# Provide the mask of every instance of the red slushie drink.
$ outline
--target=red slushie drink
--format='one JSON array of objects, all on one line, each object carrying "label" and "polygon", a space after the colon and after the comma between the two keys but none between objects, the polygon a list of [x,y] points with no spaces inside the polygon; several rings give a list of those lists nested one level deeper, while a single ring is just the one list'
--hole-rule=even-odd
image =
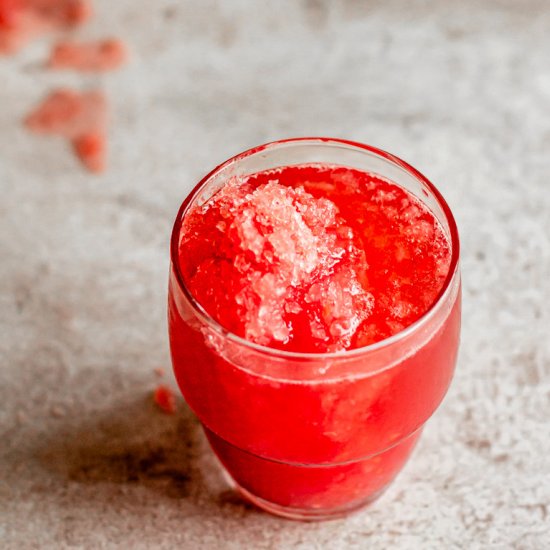
[{"label": "red slushie drink", "polygon": [[169,330],[174,371],[185,399],[200,420],[213,449],[240,492],[257,505],[273,513],[299,519],[322,519],[344,514],[375,499],[402,469],[425,423],[444,397],[455,367],[460,327],[459,238],[452,214],[436,188],[417,171],[392,155],[361,144],[322,138],[278,141],[246,152],[224,163],[201,181],[184,202],[177,217],[172,238],[169,302]]}]

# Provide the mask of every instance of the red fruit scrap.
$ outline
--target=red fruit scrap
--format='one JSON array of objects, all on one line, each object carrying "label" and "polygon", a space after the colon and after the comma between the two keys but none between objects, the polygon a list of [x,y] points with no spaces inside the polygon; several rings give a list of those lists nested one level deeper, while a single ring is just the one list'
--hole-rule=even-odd
[{"label": "red fruit scrap", "polygon": [[90,0],[0,0],[0,54],[11,54],[16,52],[34,39],[48,32],[63,29],[71,29],[87,21],[92,16],[92,9]]},{"label": "red fruit scrap", "polygon": [[106,165],[106,144],[107,102],[103,93],[99,91],[79,92],[68,89],[58,89],[49,94],[36,109],[28,115],[24,124],[32,131],[39,134],[58,135],[70,140],[77,155],[85,167],[92,172],[100,172],[104,170]]},{"label": "red fruit scrap", "polygon": [[158,385],[153,394],[153,400],[157,407],[163,412],[167,414],[175,414],[176,410],[176,402],[174,394],[172,390],[168,387],[164,385]]},{"label": "red fruit scrap", "polygon": [[123,41],[116,39],[108,39],[104,40],[83,43],[71,41],[64,41],[57,44],[52,51],[48,64],[51,69],[71,69],[86,72],[99,72],[115,70],[124,64],[127,59],[127,51]]}]

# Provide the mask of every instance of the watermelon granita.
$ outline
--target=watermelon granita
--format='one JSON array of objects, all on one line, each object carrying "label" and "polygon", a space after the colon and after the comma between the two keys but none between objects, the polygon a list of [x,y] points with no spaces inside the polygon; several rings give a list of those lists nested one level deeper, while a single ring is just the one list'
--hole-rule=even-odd
[{"label": "watermelon granita", "polygon": [[[234,158],[207,177],[184,202],[174,229],[169,299],[169,329],[174,370],[182,393],[203,424],[206,435],[227,473],[246,497],[267,510],[288,517],[314,519],[339,515],[375,499],[401,470],[425,423],[445,394],[454,370],[460,327],[460,290],[458,270],[458,239],[452,215],[440,195],[426,179],[394,157],[365,146],[335,140],[301,139],[274,143]],[[339,158],[346,148],[372,162],[376,169],[350,166]],[[397,175],[396,164],[417,187],[386,177],[384,170]],[[301,149],[306,152],[307,162],[298,162]],[[312,161],[311,149],[318,150],[319,160]],[[280,163],[287,151],[293,162]]]}]

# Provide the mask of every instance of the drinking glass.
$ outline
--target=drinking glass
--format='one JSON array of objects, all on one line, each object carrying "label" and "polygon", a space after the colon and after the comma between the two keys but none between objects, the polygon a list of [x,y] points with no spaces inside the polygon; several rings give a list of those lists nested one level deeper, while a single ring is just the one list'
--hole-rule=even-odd
[{"label": "drinking glass", "polygon": [[[211,446],[232,483],[244,497],[271,513],[295,519],[313,520],[341,516],[376,499],[403,468],[425,425],[444,397],[454,372],[459,340],[461,303],[458,232],[452,213],[436,187],[410,165],[390,154],[367,145],[337,139],[319,138],[298,138],[271,143],[246,151],[221,164],[200,181],[182,204],[172,233],[168,307],[170,344],[174,371],[183,396],[200,421]],[[195,299],[185,283],[180,266],[180,237],[182,222],[191,208],[205,203],[231,178],[283,166],[318,163],[349,167],[383,176],[407,190],[428,207],[441,225],[451,245],[450,269],[436,301],[420,319],[395,335],[366,347],[331,353],[297,353],[268,348],[243,339],[220,326]]]}]

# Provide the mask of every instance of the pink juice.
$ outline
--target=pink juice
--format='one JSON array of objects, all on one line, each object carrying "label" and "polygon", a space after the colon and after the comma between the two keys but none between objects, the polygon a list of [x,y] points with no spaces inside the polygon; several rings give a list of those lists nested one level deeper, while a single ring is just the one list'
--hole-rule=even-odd
[{"label": "pink juice", "polygon": [[[306,162],[241,173],[212,173],[185,202],[174,230],[169,299],[169,329],[174,370],[185,399],[200,419],[215,453],[242,493],[264,509],[290,517],[312,519],[342,514],[374,499],[386,488],[407,460],[424,424],[442,400],[452,377],[458,344],[460,320],[460,294],[457,270],[458,244],[454,222],[446,227],[420,197],[434,193],[443,206],[439,217],[451,216],[444,202],[429,183],[417,195],[380,173],[331,162]],[[241,156],[242,162],[251,162],[256,154],[276,154],[280,147],[305,147],[307,139],[276,143]],[[395,163],[394,158],[366,147],[366,152]],[[320,148],[330,147],[321,140],[312,140]],[[351,148],[363,146],[333,141]],[[211,180],[216,183],[202,195]]]}]

